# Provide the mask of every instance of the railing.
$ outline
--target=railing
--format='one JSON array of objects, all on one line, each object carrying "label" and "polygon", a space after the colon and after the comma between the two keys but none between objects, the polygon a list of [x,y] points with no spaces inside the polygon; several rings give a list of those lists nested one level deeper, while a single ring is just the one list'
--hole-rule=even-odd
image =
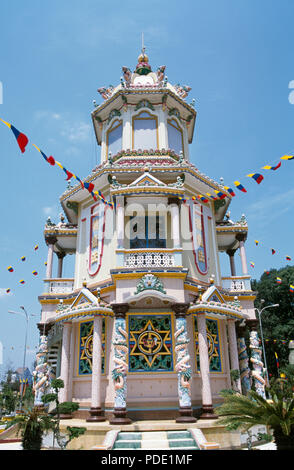
[{"label": "railing", "polygon": [[249,291],[251,291],[250,276],[234,276],[230,277],[226,277],[222,278],[222,284],[223,288],[228,290],[232,292]]},{"label": "railing", "polygon": [[150,267],[171,267],[175,266],[175,258],[174,253],[168,251],[160,250],[158,251],[148,251],[144,252],[140,251],[140,252],[133,251],[129,252],[125,252],[124,257],[124,266],[129,268]]},{"label": "railing", "polygon": [[54,294],[65,294],[70,293],[73,291],[74,283],[74,279],[65,279],[59,278],[61,279],[46,279],[44,280],[45,286],[45,293]]}]

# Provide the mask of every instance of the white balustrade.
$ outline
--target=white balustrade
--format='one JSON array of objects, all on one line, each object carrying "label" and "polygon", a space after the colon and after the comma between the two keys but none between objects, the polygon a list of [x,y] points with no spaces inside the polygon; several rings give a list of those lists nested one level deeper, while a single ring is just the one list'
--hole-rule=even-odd
[{"label": "white balustrade", "polygon": [[171,267],[175,266],[175,261],[173,253],[163,251],[157,252],[149,251],[151,252],[142,252],[138,253],[134,252],[129,253],[125,253],[124,258],[124,266],[132,268],[147,267]]},{"label": "white balustrade", "polygon": [[224,288],[232,292],[249,291],[251,291],[250,279],[250,275],[249,277],[243,278],[233,278],[235,277],[222,278],[222,284]]},{"label": "white balustrade", "polygon": [[47,279],[45,280],[44,280],[46,288],[46,293],[55,294],[62,294],[71,293],[73,290],[74,284],[74,280],[72,279],[65,279],[53,280]]}]

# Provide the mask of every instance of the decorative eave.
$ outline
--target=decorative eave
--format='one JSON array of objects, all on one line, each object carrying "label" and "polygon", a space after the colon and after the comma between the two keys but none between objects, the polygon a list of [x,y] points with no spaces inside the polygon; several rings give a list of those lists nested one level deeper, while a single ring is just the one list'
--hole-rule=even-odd
[{"label": "decorative eave", "polygon": [[114,314],[111,308],[107,307],[99,306],[93,306],[93,304],[89,304],[84,306],[67,309],[62,312],[58,313],[52,320],[56,323],[62,323],[68,321],[73,321],[87,318],[91,318],[95,316],[113,316]]},{"label": "decorative eave", "polygon": [[[232,196],[224,189],[222,185],[200,172],[194,165],[185,163],[179,165],[177,161],[176,163],[160,166],[149,165],[149,171],[155,174],[165,173],[176,174],[184,173],[192,178],[191,181],[192,185],[196,180],[206,185],[208,190],[212,191],[216,190],[226,194],[226,198],[229,203],[231,202]],[[101,189],[106,183],[108,174],[116,175],[125,174],[131,174],[142,173],[144,170],[144,166],[146,166],[145,160],[142,164],[135,167],[129,165],[126,167],[117,164],[111,165],[107,164],[103,166],[101,165],[90,175],[83,180],[83,182],[94,183],[99,179],[102,178],[101,180],[95,189]],[[89,199],[90,196],[84,188],[79,184],[74,187],[64,192],[60,197],[60,201],[66,211],[66,207],[65,205],[67,201],[75,202],[84,200],[81,195],[85,194]],[[141,155],[147,158],[145,154]]]},{"label": "decorative eave", "polygon": [[119,88],[111,97],[107,99],[92,112],[92,119],[98,144],[101,145],[102,139],[102,126],[108,119],[111,111],[115,109],[120,112],[126,106],[136,106],[139,100],[147,99],[154,106],[165,106],[167,110],[172,111],[175,107],[179,112],[180,118],[187,125],[189,143],[192,142],[196,118],[196,110],[173,92],[169,87],[160,87],[162,88],[156,87],[137,87]]},{"label": "decorative eave", "polygon": [[236,319],[240,319],[247,318],[246,314],[242,313],[242,308],[234,307],[226,303],[217,302],[211,301],[200,301],[195,304],[189,307],[187,314],[189,315],[191,314],[204,313],[208,315],[218,315],[222,316]]},{"label": "decorative eave", "polygon": [[50,244],[54,239],[54,251],[57,252],[71,253],[75,252],[76,248],[76,243],[77,235],[78,231],[76,225],[62,224],[57,225],[50,223],[50,225],[46,225],[44,231],[44,236],[46,244]]}]

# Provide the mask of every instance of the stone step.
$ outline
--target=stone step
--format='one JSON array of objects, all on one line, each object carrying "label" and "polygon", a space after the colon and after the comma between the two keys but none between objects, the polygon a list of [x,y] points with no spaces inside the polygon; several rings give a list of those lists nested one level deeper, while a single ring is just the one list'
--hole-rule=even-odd
[{"label": "stone step", "polygon": [[142,438],[142,433],[134,432],[120,432],[117,437],[117,439],[118,441],[123,440],[141,440]]},{"label": "stone step", "polygon": [[127,450],[128,449],[132,450],[141,448],[141,440],[136,440],[132,439],[130,440],[126,440],[120,439],[122,440],[116,440],[113,447],[113,450],[123,449]]},{"label": "stone step", "polygon": [[185,430],[181,431],[156,431],[134,432],[120,432],[118,435],[112,450],[144,450],[150,450],[171,449],[178,450],[182,449],[189,450],[199,450],[197,445],[190,432]]},{"label": "stone step", "polygon": [[189,439],[169,439],[169,446],[170,448],[179,447],[177,448],[181,447],[184,448],[194,446],[196,445],[194,440],[191,438]]}]

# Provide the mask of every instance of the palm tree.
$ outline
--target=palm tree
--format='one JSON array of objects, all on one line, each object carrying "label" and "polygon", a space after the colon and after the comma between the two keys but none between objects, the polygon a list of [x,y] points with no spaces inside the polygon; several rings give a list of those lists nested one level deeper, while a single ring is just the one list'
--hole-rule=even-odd
[{"label": "palm tree", "polygon": [[225,424],[229,430],[241,429],[247,432],[253,425],[266,425],[272,430],[275,442],[278,450],[294,450],[294,401],[293,392],[289,393],[289,387],[284,381],[277,379],[268,390],[272,400],[267,400],[260,396],[257,392],[252,390],[245,396],[231,390],[223,390],[221,393],[224,399],[224,403],[216,410],[217,414],[223,417],[220,421],[220,424]]}]

